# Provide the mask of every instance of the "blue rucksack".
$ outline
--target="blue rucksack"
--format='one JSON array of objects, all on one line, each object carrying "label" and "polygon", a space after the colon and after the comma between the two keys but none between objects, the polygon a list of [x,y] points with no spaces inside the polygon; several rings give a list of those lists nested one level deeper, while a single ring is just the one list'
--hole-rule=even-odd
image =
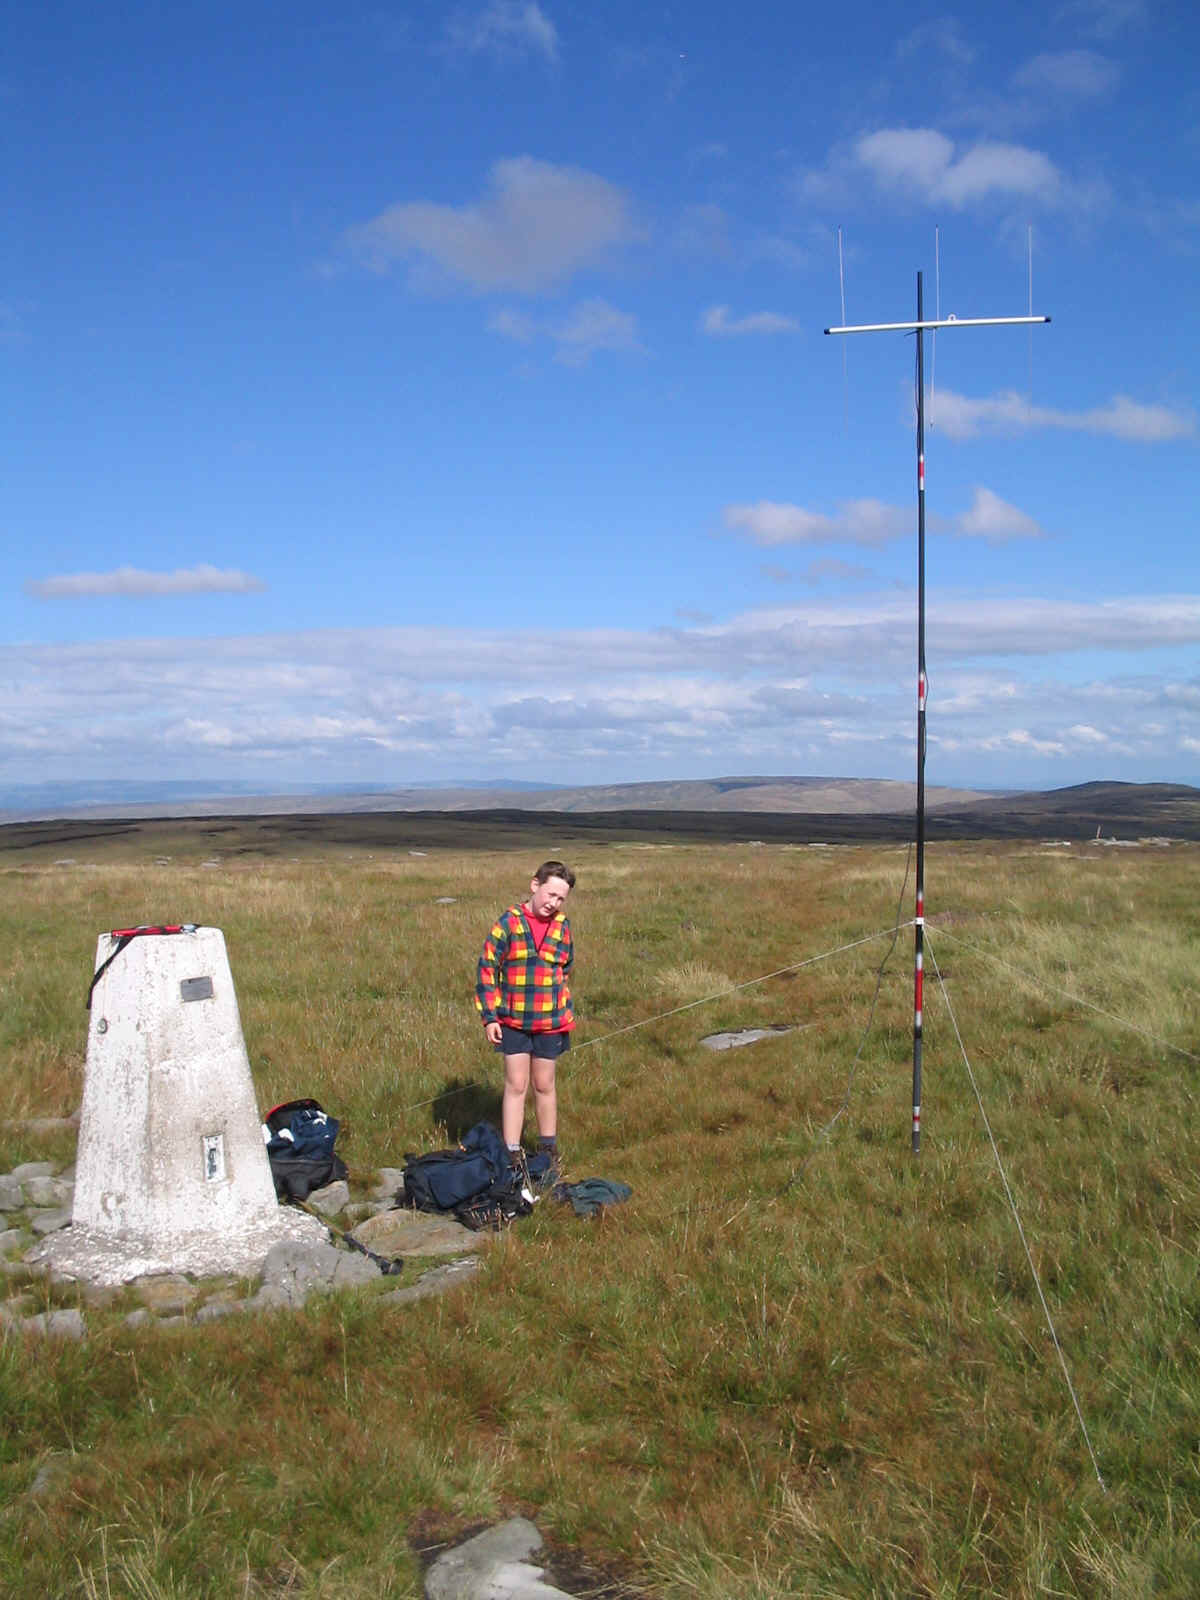
[{"label": "blue rucksack", "polygon": [[469,1226],[494,1225],[495,1221],[528,1212],[532,1206],[521,1197],[520,1179],[497,1130],[489,1124],[481,1122],[469,1130],[458,1147],[417,1155],[410,1154],[403,1172],[404,1203],[422,1211],[453,1212]]}]

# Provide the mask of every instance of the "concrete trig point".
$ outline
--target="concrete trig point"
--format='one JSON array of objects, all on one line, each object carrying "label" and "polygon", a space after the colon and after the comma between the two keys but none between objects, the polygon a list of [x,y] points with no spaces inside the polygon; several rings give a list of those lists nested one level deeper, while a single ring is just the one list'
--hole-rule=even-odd
[{"label": "concrete trig point", "polygon": [[72,1227],[47,1239],[40,1253],[67,1274],[109,1284],[156,1272],[218,1273],[255,1270],[271,1247],[282,1239],[324,1238],[324,1230],[311,1217],[278,1205],[264,1143],[223,934],[218,928],[99,935],[77,1156]]}]

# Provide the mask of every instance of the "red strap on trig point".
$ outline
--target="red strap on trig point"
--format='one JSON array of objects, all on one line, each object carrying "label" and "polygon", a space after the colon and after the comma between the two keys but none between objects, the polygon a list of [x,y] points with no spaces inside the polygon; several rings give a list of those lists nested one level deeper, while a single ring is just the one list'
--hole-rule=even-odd
[{"label": "red strap on trig point", "polygon": [[130,928],[111,930],[109,936],[116,941],[116,946],[104,962],[96,969],[88,991],[85,1008],[90,1011],[94,990],[97,984],[110,965],[135,937],[146,935],[165,935],[196,931],[196,925],[192,924],[182,925],[146,925]]}]

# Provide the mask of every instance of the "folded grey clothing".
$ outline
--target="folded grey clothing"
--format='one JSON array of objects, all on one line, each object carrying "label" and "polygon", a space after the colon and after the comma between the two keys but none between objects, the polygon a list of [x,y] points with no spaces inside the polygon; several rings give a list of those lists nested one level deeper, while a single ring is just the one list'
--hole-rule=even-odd
[{"label": "folded grey clothing", "polygon": [[586,1217],[595,1216],[604,1206],[625,1202],[633,1192],[631,1186],[622,1182],[597,1178],[589,1178],[572,1183],[560,1183],[553,1188],[553,1198],[565,1203],[569,1202],[577,1216]]}]

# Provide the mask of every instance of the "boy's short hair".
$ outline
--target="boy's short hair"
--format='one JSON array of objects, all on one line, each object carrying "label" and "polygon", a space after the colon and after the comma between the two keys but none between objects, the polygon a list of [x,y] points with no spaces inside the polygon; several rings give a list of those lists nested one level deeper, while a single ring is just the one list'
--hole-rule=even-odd
[{"label": "boy's short hair", "polygon": [[569,888],[573,889],[575,885],[575,873],[564,863],[557,860],[549,860],[542,863],[536,870],[534,874],[534,881],[541,886],[553,877],[558,877],[567,883]]}]

